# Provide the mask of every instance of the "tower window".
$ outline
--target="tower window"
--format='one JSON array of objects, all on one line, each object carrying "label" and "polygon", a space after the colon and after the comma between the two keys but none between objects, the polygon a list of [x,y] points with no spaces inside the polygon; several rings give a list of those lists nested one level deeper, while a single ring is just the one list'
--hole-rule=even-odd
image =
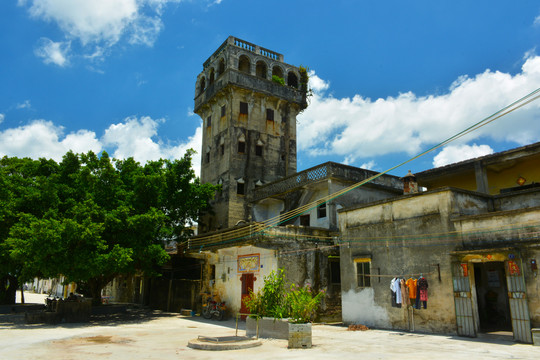
[{"label": "tower window", "polygon": [[288,78],[287,85],[296,88],[298,88],[298,81],[297,77],[293,72],[289,72],[288,74]]},{"label": "tower window", "polygon": [[221,108],[221,116],[222,118],[225,117],[226,113],[226,107],[224,104]]},{"label": "tower window", "polygon": [[286,116],[282,116],[281,119],[282,123],[285,124],[287,123],[287,117]]},{"label": "tower window", "polygon": [[266,64],[262,61],[258,61],[256,65],[256,76],[263,79],[266,79],[267,75],[267,68]]},{"label": "tower window", "polygon": [[207,127],[211,127],[211,117],[210,115],[207,119]]},{"label": "tower window", "polygon": [[274,121],[274,110],[272,109],[266,109],[266,120],[269,121]]},{"label": "tower window", "polygon": [[250,74],[250,62],[248,57],[244,55],[242,55],[239,60],[238,70],[245,73]]},{"label": "tower window", "polygon": [[237,181],[237,194],[240,195],[245,195],[245,184],[243,180],[244,179],[241,179]]},{"label": "tower window", "polygon": [[238,144],[238,153],[245,153],[246,145],[245,146],[245,141],[239,141]]},{"label": "tower window", "polygon": [[245,102],[240,102],[240,114],[242,114],[247,115],[248,113],[248,104]]},{"label": "tower window", "polygon": [[317,217],[320,218],[325,218],[327,216],[327,212],[326,203],[322,203],[324,204],[319,205],[317,209]]},{"label": "tower window", "polygon": [[220,151],[221,155],[224,155],[224,144],[221,144],[220,147]]},{"label": "tower window", "polygon": [[257,156],[262,156],[263,149],[262,145],[257,144],[255,150],[256,157]]},{"label": "tower window", "polygon": [[210,161],[210,152],[207,152],[206,155],[206,163],[209,163]]}]

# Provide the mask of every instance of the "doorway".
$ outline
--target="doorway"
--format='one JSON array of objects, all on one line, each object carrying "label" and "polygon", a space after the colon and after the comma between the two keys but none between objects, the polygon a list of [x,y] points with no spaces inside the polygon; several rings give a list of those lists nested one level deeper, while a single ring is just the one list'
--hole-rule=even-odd
[{"label": "doorway", "polygon": [[474,264],[474,274],[475,286],[478,310],[479,326],[480,332],[488,333],[489,332],[512,332],[512,320],[508,298],[508,288],[506,280],[505,266],[503,261],[491,261],[493,262],[477,263]]},{"label": "doorway", "polygon": [[[250,293],[253,289],[254,283],[254,274],[252,273],[244,273],[241,277],[241,304],[240,313],[241,313],[245,314],[249,312],[244,302],[244,299],[248,297]],[[244,320],[246,319],[246,315],[241,315],[241,319]]]}]

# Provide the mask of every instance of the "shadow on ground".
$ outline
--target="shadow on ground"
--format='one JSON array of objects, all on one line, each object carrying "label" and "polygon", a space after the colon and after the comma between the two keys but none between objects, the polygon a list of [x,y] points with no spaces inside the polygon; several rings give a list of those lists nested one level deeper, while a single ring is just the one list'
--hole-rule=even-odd
[{"label": "shadow on ground", "polygon": [[77,328],[97,326],[114,326],[133,323],[134,324],[148,322],[162,318],[170,318],[179,317],[179,314],[173,313],[162,312],[158,310],[153,310],[141,308],[128,308],[125,312],[112,314],[90,315],[90,322],[78,323],[41,324],[25,324],[25,314],[23,313],[0,314],[0,328],[9,329],[33,329],[57,327],[68,328]]}]

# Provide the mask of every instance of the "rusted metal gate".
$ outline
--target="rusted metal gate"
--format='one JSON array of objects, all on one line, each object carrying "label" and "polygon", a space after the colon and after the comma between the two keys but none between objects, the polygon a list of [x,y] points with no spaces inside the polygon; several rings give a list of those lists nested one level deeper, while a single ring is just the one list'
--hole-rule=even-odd
[{"label": "rusted metal gate", "polygon": [[471,289],[468,272],[468,263],[455,262],[452,265],[454,296],[457,328],[457,334],[461,336],[476,337],[476,329],[474,319],[473,307],[471,295]]},{"label": "rusted metal gate", "polygon": [[527,302],[525,282],[524,281],[521,269],[521,261],[517,260],[506,261],[506,275],[511,316],[514,339],[521,342],[528,343],[532,343],[532,339],[530,323],[530,317]]}]

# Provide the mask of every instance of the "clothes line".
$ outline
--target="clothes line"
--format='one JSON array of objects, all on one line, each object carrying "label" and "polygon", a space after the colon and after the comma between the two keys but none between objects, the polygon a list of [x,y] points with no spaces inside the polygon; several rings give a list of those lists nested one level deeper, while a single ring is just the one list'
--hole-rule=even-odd
[{"label": "clothes line", "polygon": [[374,275],[375,274],[364,275],[362,276],[369,277],[388,277],[395,278],[397,277],[402,278],[416,276],[432,275],[436,272],[430,272],[428,273],[409,274],[392,275],[388,274],[384,274]]},{"label": "clothes line", "polygon": [[434,269],[433,271],[417,273],[403,274],[396,275],[392,274],[380,274],[380,269],[381,268],[377,268],[379,273],[379,274],[366,274],[363,276],[368,277],[378,277],[380,283],[380,278],[387,277],[391,278],[395,278],[399,277],[400,278],[417,276],[416,277],[427,275],[432,275],[437,274],[439,282],[442,282],[440,268],[440,264],[428,264],[430,265],[425,265],[431,267],[435,267],[437,268],[436,272]]}]

